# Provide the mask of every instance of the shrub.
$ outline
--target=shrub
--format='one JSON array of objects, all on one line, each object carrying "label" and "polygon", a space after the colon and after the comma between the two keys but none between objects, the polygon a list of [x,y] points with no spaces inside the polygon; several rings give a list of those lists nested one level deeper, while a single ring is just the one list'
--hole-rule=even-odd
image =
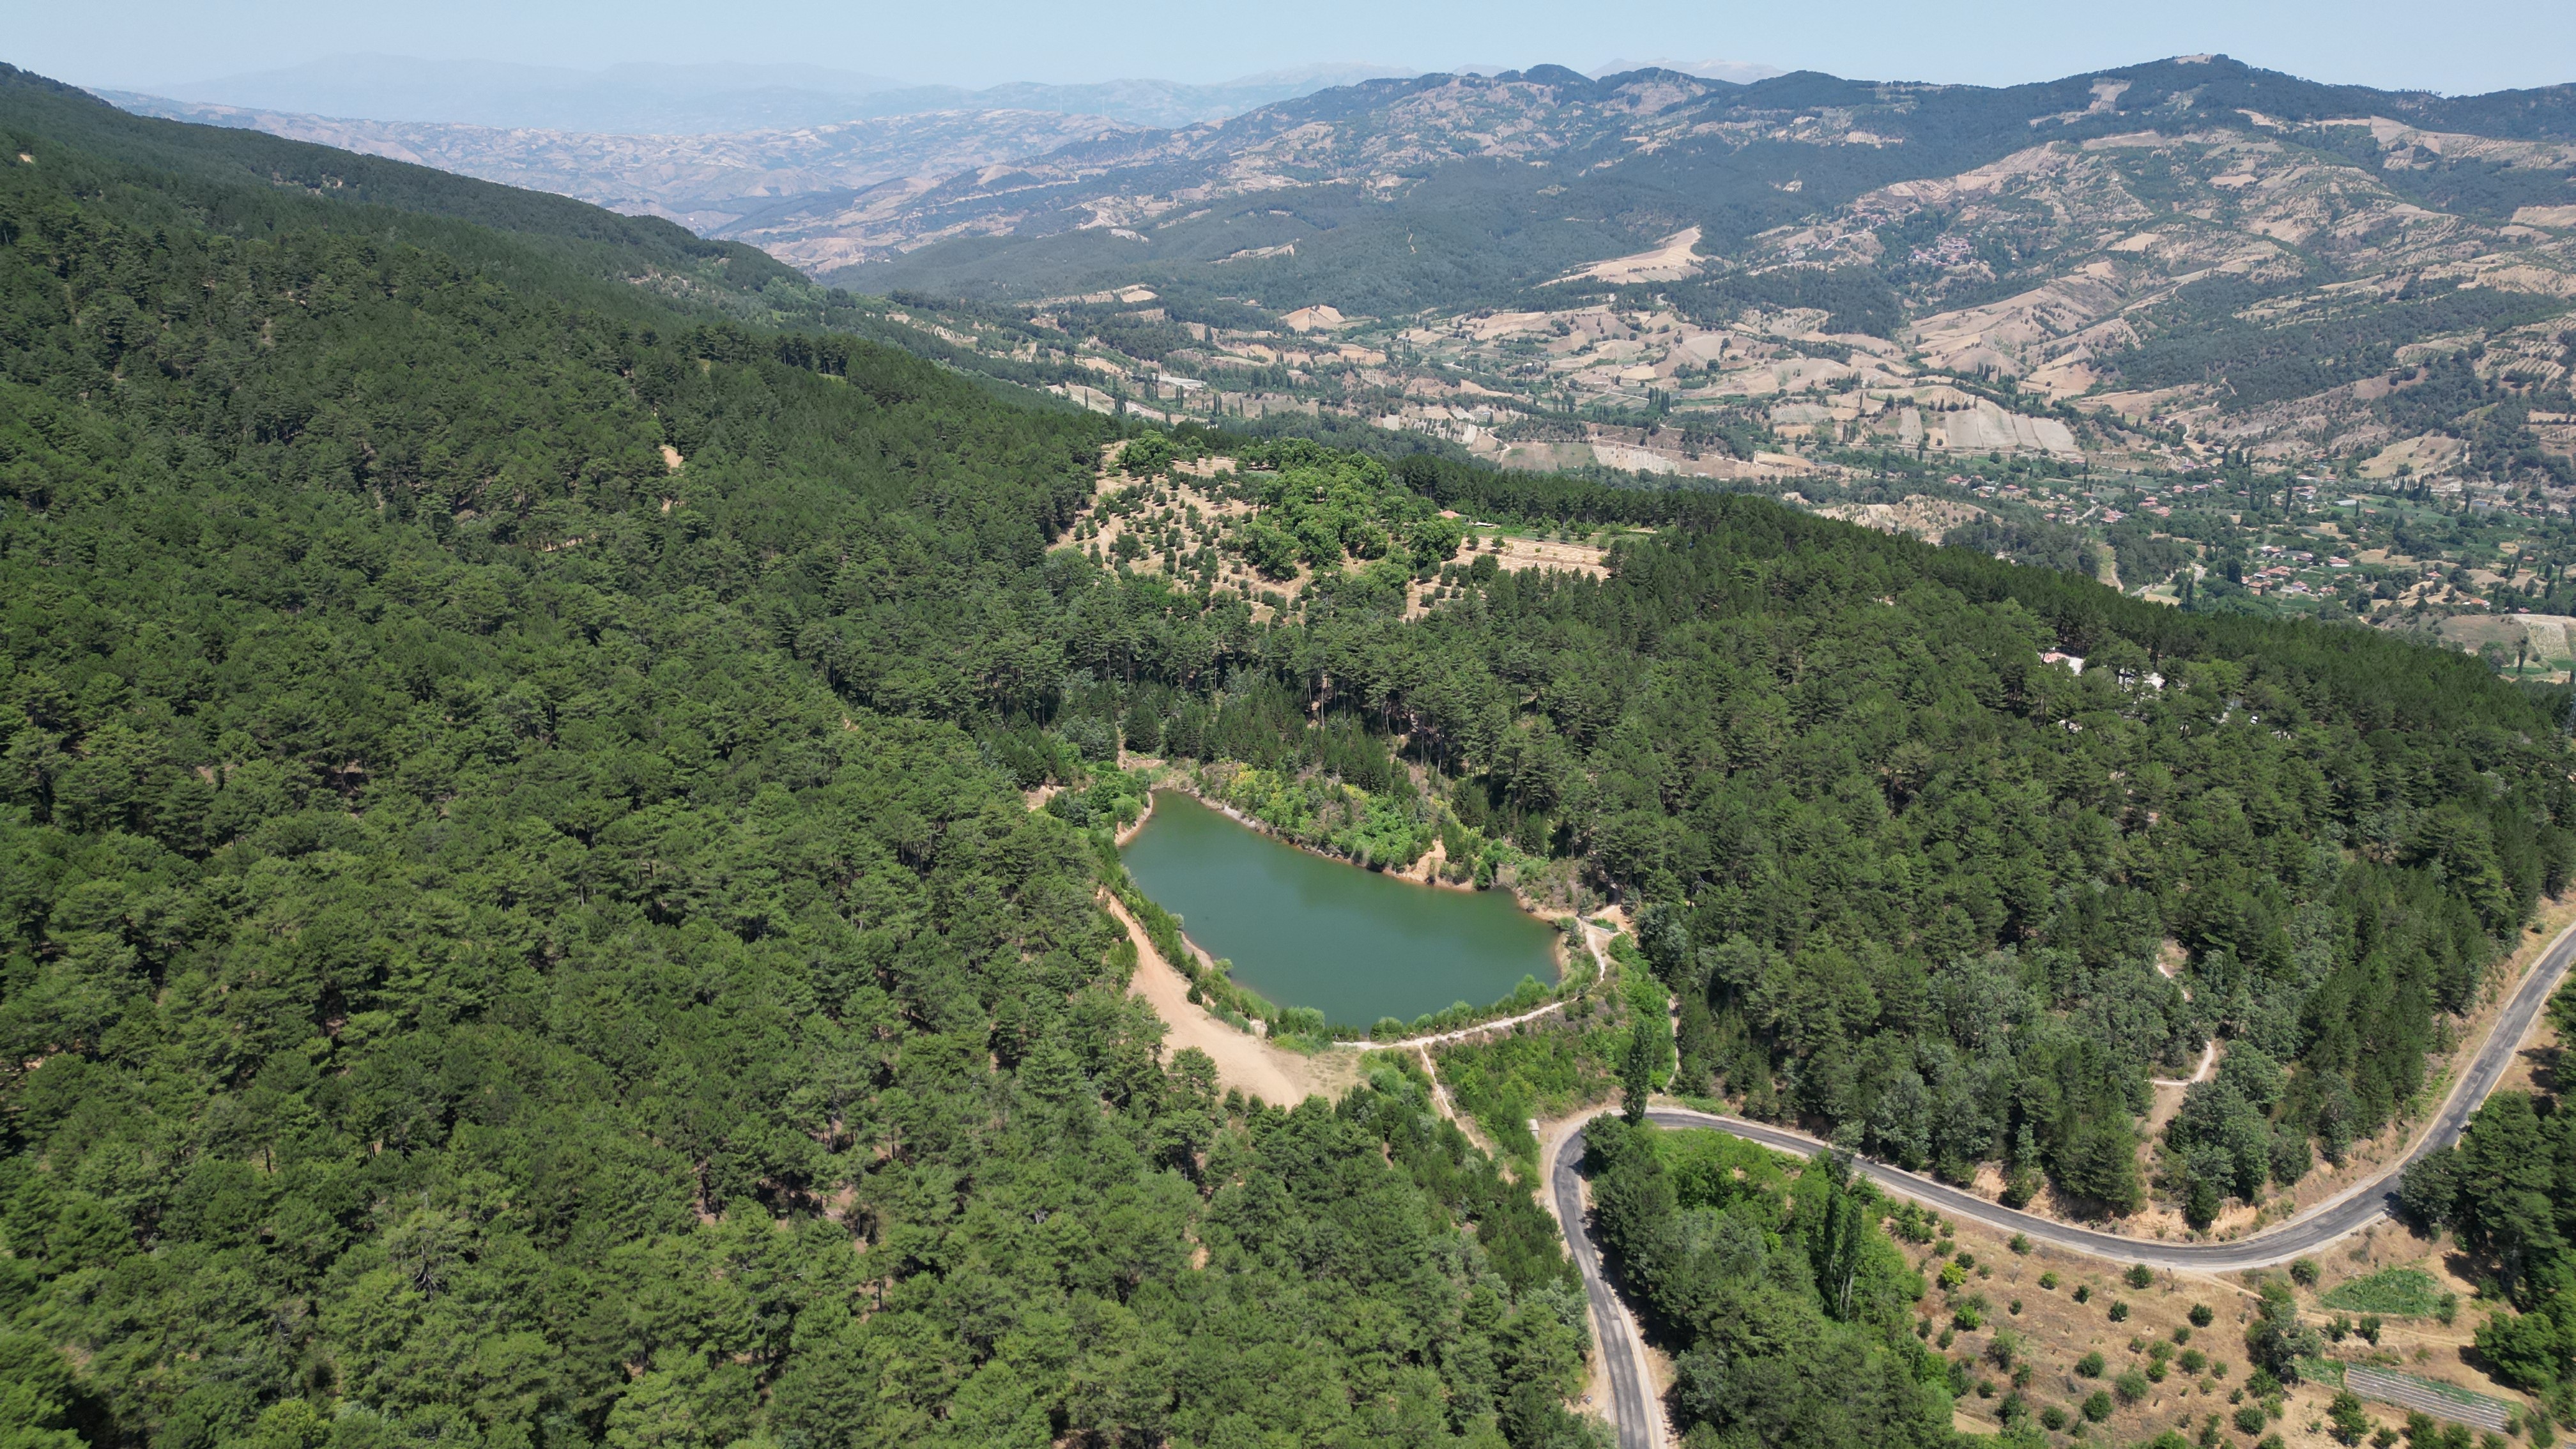
[{"label": "shrub", "polygon": [[2289,1276],[2298,1286],[2311,1288],[2319,1281],[2320,1269],[2315,1260],[2303,1257],[2292,1261],[2288,1269]]},{"label": "shrub", "polygon": [[2043,1427],[2053,1432],[2064,1429],[2068,1422],[2068,1415],[2062,1407],[2055,1405],[2050,1405],[2043,1408],[2039,1415],[2039,1420]]},{"label": "shrub", "polygon": [[2188,1326],[2183,1326],[2173,1329],[2171,1336],[2171,1343],[2177,1347],[2186,1345],[2190,1342],[2193,1330]]},{"label": "shrub", "polygon": [[2153,1283],[2153,1271],[2145,1264],[2134,1264],[2125,1271],[2124,1278],[2130,1288],[2142,1290],[2147,1288]]},{"label": "shrub", "polygon": [[2045,1271],[2039,1276],[2038,1285],[2044,1290],[2053,1291],[2058,1285],[2058,1276],[2052,1271]]},{"label": "shrub", "polygon": [[2104,1371],[2106,1362],[2102,1352],[2090,1351],[2080,1358],[2074,1366],[2074,1372],[2081,1377],[2098,1378]]},{"label": "shrub", "polygon": [[1917,1204],[1900,1201],[1889,1215],[1889,1231],[1903,1241],[1916,1244],[1928,1243],[1932,1237],[1931,1216]]},{"label": "shrub", "polygon": [[2088,1303],[2092,1295],[2089,1285],[2078,1285],[2075,1289],[2072,1296],[2074,1301],[2079,1304]]},{"label": "shrub", "polygon": [[1283,1037],[1326,1038],[1329,1033],[1329,1025],[1323,1011],[1313,1008],[1288,1007],[1278,1010],[1270,1024],[1270,1033],[1274,1038]]},{"label": "shrub", "polygon": [[2241,1434],[2252,1436],[2260,1433],[2266,1425],[2266,1417],[2259,1405],[2248,1404],[2236,1409],[2232,1417],[2233,1427]]},{"label": "shrub", "polygon": [[2345,1445],[2357,1444],[2369,1431],[2373,1422],[2356,1394],[2347,1389],[2338,1391],[2330,1404],[2327,1415],[2332,1435]]},{"label": "shrub", "polygon": [[2178,1362],[2184,1372],[2194,1375],[2200,1374],[2207,1365],[2207,1358],[2199,1349],[2185,1349],[2179,1357]]},{"label": "shrub", "polygon": [[2125,1322],[2129,1315],[2129,1306],[2123,1301],[2115,1301],[2109,1306],[2108,1315],[2111,1322]]},{"label": "shrub", "polygon": [[2214,1319],[2214,1311],[2204,1303],[2194,1303],[2188,1313],[2190,1323],[2196,1327],[2207,1327]]},{"label": "shrub", "polygon": [[2119,1399],[2123,1404],[2134,1404],[2145,1398],[2151,1387],[2150,1381],[2145,1374],[2135,1369],[2124,1371],[2114,1379],[2113,1384]]},{"label": "shrub", "polygon": [[2032,1242],[2025,1234],[2016,1233],[2010,1240],[2008,1244],[2010,1251],[2017,1255],[2028,1255],[2032,1250]]},{"label": "shrub", "polygon": [[2342,1283],[2320,1296],[2321,1307],[2380,1315],[2423,1316],[2437,1312],[2441,1295],[2437,1281],[2428,1273],[2417,1268],[2395,1267]]},{"label": "shrub", "polygon": [[2111,1394],[2106,1391],[2096,1390],[2083,1401],[2081,1411],[2086,1420],[2097,1423],[2107,1420],[2113,1411],[2114,1406]]}]

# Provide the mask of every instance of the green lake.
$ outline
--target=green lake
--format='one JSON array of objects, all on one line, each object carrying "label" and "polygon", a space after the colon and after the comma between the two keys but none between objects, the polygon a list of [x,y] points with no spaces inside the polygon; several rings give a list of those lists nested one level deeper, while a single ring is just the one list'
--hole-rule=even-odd
[{"label": "green lake", "polygon": [[1481,1007],[1507,997],[1526,975],[1551,984],[1556,978],[1553,928],[1521,911],[1508,892],[1435,889],[1313,854],[1246,827],[1187,794],[1157,791],[1152,816],[1121,854],[1126,868],[1145,894],[1182,919],[1187,936],[1212,956],[1231,960],[1233,978],[1280,1006],[1318,1008],[1330,1021],[1365,1027],[1388,1015],[1407,1021],[1462,1001]]}]

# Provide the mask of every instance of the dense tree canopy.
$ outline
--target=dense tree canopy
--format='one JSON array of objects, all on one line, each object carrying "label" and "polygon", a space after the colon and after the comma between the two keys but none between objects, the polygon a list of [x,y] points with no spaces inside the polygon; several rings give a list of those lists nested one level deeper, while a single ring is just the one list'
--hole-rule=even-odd
[{"label": "dense tree canopy", "polygon": [[1004,409],[924,364],[840,337],[756,335],[503,281],[471,259],[328,226],[330,202],[291,199],[236,227],[188,187],[81,190],[61,182],[102,168],[31,139],[38,162],[0,169],[0,793],[0,1134],[0,1415],[31,1443],[627,1445],[1564,1442],[1584,1320],[1549,1221],[1392,1069],[1330,1106],[1221,1100],[1205,1056],[1162,1052],[1160,1022],[1121,989],[1135,956],[1095,904],[1094,846],[1058,815],[1028,811],[1001,763],[1019,737],[970,725],[1060,676],[1059,645],[1012,622],[1049,593],[1040,551],[1090,489],[1099,428],[1084,417]]}]

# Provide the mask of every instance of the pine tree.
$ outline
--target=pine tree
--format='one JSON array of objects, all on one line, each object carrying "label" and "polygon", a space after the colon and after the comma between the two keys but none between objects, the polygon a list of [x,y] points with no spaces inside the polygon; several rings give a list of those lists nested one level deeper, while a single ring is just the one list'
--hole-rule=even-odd
[{"label": "pine tree", "polygon": [[1631,1125],[1642,1124],[1645,1119],[1656,1055],[1656,1045],[1651,1034],[1648,1020],[1641,1016],[1633,1025],[1621,1065],[1622,1117]]}]

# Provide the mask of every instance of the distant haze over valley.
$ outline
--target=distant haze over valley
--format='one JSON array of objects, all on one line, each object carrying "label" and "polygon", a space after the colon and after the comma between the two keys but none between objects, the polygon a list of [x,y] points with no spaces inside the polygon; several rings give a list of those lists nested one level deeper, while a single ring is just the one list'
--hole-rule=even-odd
[{"label": "distant haze over valley", "polygon": [[1207,85],[1133,78],[1081,84],[1010,83],[979,89],[914,82],[813,65],[623,64],[596,70],[381,55],[342,55],[282,68],[144,88],[169,100],[323,117],[641,135],[696,135],[812,126],[937,111],[1042,111],[1097,115],[1136,125],[1173,126],[1229,117],[1271,102],[1375,77],[1413,73],[1406,68],[1360,63],[1317,64],[1272,71]]}]

